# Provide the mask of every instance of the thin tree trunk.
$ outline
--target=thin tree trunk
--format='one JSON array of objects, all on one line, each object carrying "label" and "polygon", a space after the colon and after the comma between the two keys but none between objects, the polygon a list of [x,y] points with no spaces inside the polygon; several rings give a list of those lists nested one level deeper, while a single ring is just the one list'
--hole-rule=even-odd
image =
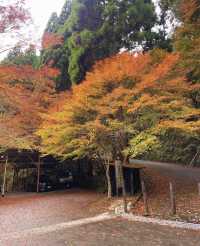
[{"label": "thin tree trunk", "polygon": [[112,188],[110,174],[110,167],[109,163],[106,163],[106,171],[107,185],[107,192],[108,198],[111,198],[112,196]]},{"label": "thin tree trunk", "polygon": [[198,193],[200,197],[200,183],[198,183]]},{"label": "thin tree trunk", "polygon": [[37,172],[37,193],[39,193],[39,189],[40,179],[40,168],[41,164],[40,159],[40,155],[38,159]]},{"label": "thin tree trunk", "polygon": [[8,162],[8,158],[6,155],[6,158],[4,170],[3,180],[2,189],[2,197],[6,196],[5,195],[5,187],[6,183],[7,169]]},{"label": "thin tree trunk", "polygon": [[16,191],[20,190],[19,189],[19,169],[17,169],[16,172]]},{"label": "thin tree trunk", "polygon": [[123,198],[124,212],[127,213],[128,212],[127,207],[127,203],[126,192],[125,185],[123,185]]},{"label": "thin tree trunk", "polygon": [[12,189],[12,193],[14,190],[15,185],[16,173],[16,169],[14,165],[13,169],[14,167],[13,172],[13,176]]},{"label": "thin tree trunk", "polygon": [[149,211],[148,202],[146,188],[145,184],[143,180],[141,180],[141,185],[143,197],[145,212],[146,217],[148,214],[149,216]]},{"label": "thin tree trunk", "polygon": [[200,153],[200,150],[198,150],[191,161],[189,165],[191,167],[193,167],[196,159],[197,159]]},{"label": "thin tree trunk", "polygon": [[123,167],[125,165],[123,165],[127,158],[125,158],[123,164],[121,161],[121,170],[122,174],[121,172],[123,183],[122,191],[123,195],[122,193],[123,197],[124,212],[127,213],[128,212],[127,205],[126,189],[125,182],[124,174]]}]

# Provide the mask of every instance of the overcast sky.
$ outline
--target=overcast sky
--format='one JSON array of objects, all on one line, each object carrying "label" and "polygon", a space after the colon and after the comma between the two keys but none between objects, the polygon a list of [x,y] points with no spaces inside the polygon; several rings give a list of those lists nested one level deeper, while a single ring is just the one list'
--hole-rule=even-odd
[{"label": "overcast sky", "polygon": [[[20,32],[20,34],[16,34],[16,32],[9,34],[0,35],[0,51],[3,50],[13,47],[20,41],[22,40],[26,40],[30,43],[36,44],[38,45],[39,43],[50,16],[53,12],[57,12],[58,14],[59,15],[63,6],[65,2],[65,0],[27,0],[27,7],[29,10],[31,14],[33,23],[31,25],[27,25],[27,27],[22,29]],[[2,52],[4,53],[0,53],[0,60],[4,58],[6,56],[7,52]]]},{"label": "overcast sky", "polygon": [[30,9],[31,14],[33,19],[34,24],[37,30],[35,34],[37,37],[41,37],[42,34],[45,28],[49,18],[52,12],[56,12],[59,14],[65,2],[65,0],[28,0],[28,5]]}]

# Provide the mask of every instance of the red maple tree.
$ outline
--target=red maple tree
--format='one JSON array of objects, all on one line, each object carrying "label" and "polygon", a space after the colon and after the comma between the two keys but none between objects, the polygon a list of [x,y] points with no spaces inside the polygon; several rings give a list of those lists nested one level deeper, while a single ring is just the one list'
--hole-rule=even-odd
[{"label": "red maple tree", "polygon": [[25,0],[17,0],[7,1],[3,0],[5,1],[1,1],[0,6],[0,33],[3,33],[8,32],[12,30],[15,30],[20,28],[22,23],[25,23],[30,17],[28,12],[25,8]]}]

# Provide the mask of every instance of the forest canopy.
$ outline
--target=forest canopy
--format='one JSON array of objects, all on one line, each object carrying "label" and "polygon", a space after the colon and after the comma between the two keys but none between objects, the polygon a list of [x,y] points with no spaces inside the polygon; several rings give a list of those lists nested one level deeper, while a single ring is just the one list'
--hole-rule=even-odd
[{"label": "forest canopy", "polygon": [[196,152],[199,145],[200,115],[200,109],[196,108],[192,100],[192,96],[195,90],[199,89],[199,85],[188,82],[183,72],[178,66],[181,56],[177,53],[170,54],[161,50],[155,50],[149,53],[139,55],[126,53],[119,54],[96,63],[91,72],[87,73],[86,78],[81,85],[74,86],[71,94],[64,105],[62,110],[51,114],[47,117],[39,134],[42,137],[43,143],[42,151],[65,158],[78,158],[100,156],[109,156],[113,161],[118,153],[124,157],[129,156],[139,158],[153,159],[188,163]]},{"label": "forest canopy", "polygon": [[144,50],[148,50],[154,47],[161,47],[170,48],[167,39],[163,32],[153,31],[154,26],[164,25],[159,20],[155,10],[154,3],[150,0],[139,0],[115,1],[111,0],[107,1],[101,0],[75,0],[66,2],[59,17],[53,13],[44,32],[52,33],[63,36],[65,42],[61,46],[42,50],[42,63],[47,63],[51,60],[54,60],[52,65],[60,69],[61,74],[57,81],[57,86],[60,91],[80,82],[84,77],[87,71],[90,70],[96,61],[108,57],[117,53],[122,49],[132,50],[139,47]]},{"label": "forest canopy", "polygon": [[[0,76],[1,80],[0,95],[0,124],[1,148],[35,148],[45,154],[53,155],[61,159],[96,158],[113,160],[118,156],[125,158],[129,157],[188,163],[199,150],[200,132],[200,82],[200,33],[199,29],[200,17],[200,4],[198,0],[160,1],[160,17],[156,14],[154,4],[150,1],[102,1],[75,0],[66,2],[60,16],[52,14],[43,37],[43,49],[39,58],[33,46],[25,50],[15,47],[0,65]],[[164,29],[159,27],[165,27],[170,15],[180,22],[174,33],[170,43]],[[163,14],[164,10],[168,10],[168,15]],[[158,32],[153,28],[159,25]],[[143,49],[135,50],[136,46]]]}]

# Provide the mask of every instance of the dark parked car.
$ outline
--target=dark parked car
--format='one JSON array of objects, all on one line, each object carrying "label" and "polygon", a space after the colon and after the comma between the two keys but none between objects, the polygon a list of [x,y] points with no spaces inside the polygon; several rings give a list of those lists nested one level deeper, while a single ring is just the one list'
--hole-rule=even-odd
[{"label": "dark parked car", "polygon": [[[68,170],[58,170],[60,171],[56,171],[44,173],[40,176],[39,187],[39,191],[42,192],[46,192],[61,189],[65,189],[70,188],[73,186],[74,182],[74,178],[72,172]],[[27,191],[30,192],[35,192],[37,187],[37,176],[30,176],[28,181],[27,184]]]},{"label": "dark parked car", "polygon": [[70,171],[67,171],[63,172],[61,175],[60,173],[58,181],[59,183],[59,188],[68,188],[72,187],[73,183],[73,176],[71,172]]},{"label": "dark parked car", "polygon": [[51,191],[55,189],[55,187],[53,183],[48,177],[49,176],[41,176],[40,179],[39,186],[39,190],[40,192],[44,192]]}]

